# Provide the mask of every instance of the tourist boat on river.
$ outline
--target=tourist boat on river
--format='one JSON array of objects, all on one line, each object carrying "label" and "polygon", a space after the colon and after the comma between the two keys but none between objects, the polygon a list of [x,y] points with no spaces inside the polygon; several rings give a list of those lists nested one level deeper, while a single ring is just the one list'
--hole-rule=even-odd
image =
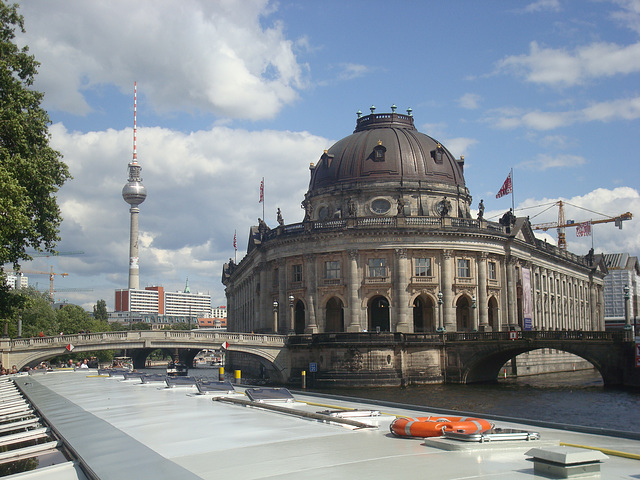
[{"label": "tourist boat on river", "polygon": [[[487,416],[284,389],[235,385],[208,385],[204,395],[190,389],[148,387],[116,376],[101,376],[81,370],[0,377],[0,445],[9,447],[0,451],[0,465],[18,460],[36,471],[17,474],[20,480],[43,478],[50,480],[124,478],[151,479],[285,479],[422,478],[483,480],[496,479],[569,478],[586,474],[610,480],[635,478],[640,467],[640,434]],[[388,432],[397,418],[443,418],[438,416],[483,418],[496,426],[480,433],[448,432],[439,437],[408,436],[401,438]],[[55,452],[65,452],[51,461]]]},{"label": "tourist boat on river", "polygon": [[178,361],[172,361],[168,363],[166,371],[166,375],[171,377],[180,376],[188,376],[188,368],[185,364]]}]

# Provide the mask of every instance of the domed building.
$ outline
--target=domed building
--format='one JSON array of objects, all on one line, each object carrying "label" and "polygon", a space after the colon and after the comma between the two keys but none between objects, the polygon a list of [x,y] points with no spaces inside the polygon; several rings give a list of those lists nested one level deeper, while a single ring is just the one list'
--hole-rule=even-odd
[{"label": "domed building", "polygon": [[309,188],[302,203],[306,215],[301,223],[287,225],[279,217],[279,226],[271,230],[263,221],[251,229],[247,254],[239,264],[224,264],[222,281],[226,287],[229,331],[246,332],[313,333],[336,332],[402,332],[406,333],[523,330],[604,330],[603,278],[607,269],[597,255],[578,256],[536,239],[527,218],[517,218],[508,211],[498,223],[483,219],[483,207],[479,207],[477,219],[471,216],[472,198],[464,179],[464,158],[455,158],[441,143],[416,129],[411,111],[400,115],[393,106],[391,113],[358,115],[355,131],[323,152],[317,164],[311,164]]}]

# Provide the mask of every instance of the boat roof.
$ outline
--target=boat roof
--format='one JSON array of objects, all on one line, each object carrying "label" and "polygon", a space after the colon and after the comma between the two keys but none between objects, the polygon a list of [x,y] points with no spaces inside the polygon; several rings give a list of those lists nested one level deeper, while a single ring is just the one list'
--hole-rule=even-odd
[{"label": "boat roof", "polygon": [[[94,476],[101,479],[137,478],[142,479],[277,479],[377,478],[500,479],[530,479],[536,476],[533,465],[526,453],[533,448],[555,448],[563,444],[605,449],[608,458],[601,464],[601,478],[620,479],[636,475],[640,466],[640,440],[538,426],[512,421],[495,421],[497,427],[538,432],[541,439],[529,441],[473,443],[444,439],[401,438],[390,434],[389,425],[398,416],[419,417],[442,413],[400,405],[373,405],[369,402],[329,396],[320,396],[304,391],[293,391],[294,404],[280,402],[271,409],[258,407],[245,396],[243,387],[236,385],[236,393],[219,397],[124,381],[120,378],[100,376],[90,371],[67,371],[35,376],[17,376],[14,380],[53,431],[63,438]],[[358,410],[351,420],[342,423],[322,421],[327,412]],[[50,480],[83,478],[78,470],[59,468],[45,477]],[[610,451],[628,453],[630,458],[614,455]],[[36,478],[36,472],[19,477],[26,479]]]}]

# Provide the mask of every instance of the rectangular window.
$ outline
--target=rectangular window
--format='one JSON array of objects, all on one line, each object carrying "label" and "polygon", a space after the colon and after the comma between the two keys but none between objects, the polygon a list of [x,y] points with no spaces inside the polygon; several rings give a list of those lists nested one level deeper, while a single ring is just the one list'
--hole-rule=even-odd
[{"label": "rectangular window", "polygon": [[414,260],[415,272],[414,276],[419,277],[431,277],[432,273],[431,258],[417,258]]},{"label": "rectangular window", "polygon": [[457,261],[458,271],[458,275],[456,275],[460,278],[469,278],[471,277],[470,266],[470,260],[468,259],[458,259]]},{"label": "rectangular window", "polygon": [[325,264],[325,279],[341,279],[341,266],[339,261],[326,261]]},{"label": "rectangular window", "polygon": [[489,262],[488,265],[488,269],[489,279],[492,280],[497,280],[497,264],[494,262]]},{"label": "rectangular window", "polygon": [[368,261],[369,277],[386,277],[386,260],[382,258],[378,258],[376,259],[369,259]]},{"label": "rectangular window", "polygon": [[292,266],[292,282],[297,283],[303,282],[302,281],[302,264],[297,264]]}]

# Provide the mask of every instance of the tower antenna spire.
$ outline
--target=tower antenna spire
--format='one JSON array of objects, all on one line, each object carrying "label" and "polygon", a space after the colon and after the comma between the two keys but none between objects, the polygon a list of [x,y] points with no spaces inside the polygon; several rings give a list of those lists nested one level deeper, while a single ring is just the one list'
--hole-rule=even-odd
[{"label": "tower antenna spire", "polygon": [[133,138],[133,162],[137,162],[137,80],[134,83],[134,117]]},{"label": "tower antenna spire", "polygon": [[146,189],[142,183],[141,172],[142,168],[137,162],[137,81],[134,84],[134,119],[133,142],[133,158],[128,167],[129,176],[128,181],[123,188],[122,193],[124,199],[130,206],[130,234],[129,257],[129,289],[139,289],[139,269],[138,246],[138,223],[139,205],[145,201],[147,195]]}]

